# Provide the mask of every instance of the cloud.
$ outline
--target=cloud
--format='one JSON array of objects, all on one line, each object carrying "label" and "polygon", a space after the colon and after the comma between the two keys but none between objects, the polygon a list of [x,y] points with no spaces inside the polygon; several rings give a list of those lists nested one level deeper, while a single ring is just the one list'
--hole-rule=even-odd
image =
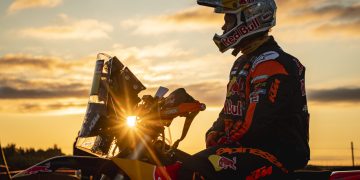
[{"label": "cloud", "polygon": [[[360,37],[359,29],[360,15],[360,4],[355,1],[348,0],[340,1],[318,0],[319,1],[307,0],[300,1],[296,0],[277,0],[278,10],[277,16],[278,22],[277,27],[274,28],[279,36],[283,39],[288,39],[289,35],[294,36],[299,36],[298,40],[302,41],[310,39],[302,37],[325,38],[332,38],[340,32],[342,38]],[[212,8],[196,6],[167,15],[142,18],[129,19],[121,23],[121,26],[126,28],[133,29],[134,34],[146,35],[167,33],[180,32],[190,32],[211,29],[219,29],[223,23],[223,15],[214,13]]]},{"label": "cloud", "polygon": [[93,70],[94,61],[88,58],[78,59],[62,59],[58,57],[46,56],[37,56],[26,54],[6,54],[0,58],[0,68],[2,69],[0,72],[0,77],[6,78],[8,80],[12,80],[17,79],[16,83],[20,81],[29,80],[38,81],[46,82],[50,80],[59,80],[60,77],[63,82],[79,79],[79,76],[87,74],[91,74]]},{"label": "cloud", "polygon": [[[233,62],[231,57],[225,57],[220,54],[207,54],[200,56],[194,56],[194,52],[180,48],[177,42],[169,42],[153,46],[133,47],[127,47],[117,44],[113,48],[108,54],[115,55],[119,55],[118,57],[124,64],[130,68],[143,84],[151,89],[151,87],[166,86],[173,86],[175,83],[190,88],[193,93],[196,93],[196,98],[199,97],[210,104],[217,105],[222,104],[222,98],[217,97],[225,94],[226,81],[228,68]],[[38,56],[27,54],[8,54],[0,57],[0,83],[0,99],[18,100],[23,99],[86,98],[91,84],[94,67],[94,57],[90,58],[86,57],[79,59],[64,59],[52,56]],[[189,82],[189,76],[193,78]],[[207,81],[211,78],[211,82]]]},{"label": "cloud", "polygon": [[56,58],[52,57],[33,56],[22,54],[8,54],[0,58],[0,68],[4,69],[5,68],[24,67],[28,66],[40,68],[50,68],[59,64],[60,60]]},{"label": "cloud", "polygon": [[278,7],[278,9],[283,9],[287,11],[291,11],[296,8],[297,9],[301,9],[313,7],[318,4],[326,2],[326,0],[319,0],[315,1],[311,0],[304,0],[300,1],[296,0],[277,0],[276,3]]},{"label": "cloud", "polygon": [[[124,45],[116,44],[112,47],[115,48],[109,53],[112,54],[118,54],[122,56],[124,58],[128,58],[133,57],[140,60],[142,59],[157,58],[167,58],[182,57],[187,56],[191,54],[191,51],[182,49],[178,47],[178,43],[174,41],[170,41],[172,42],[167,42],[161,43],[154,45],[150,45],[142,47],[125,47]],[[144,62],[138,61],[142,63]]]},{"label": "cloud", "polygon": [[[63,59],[58,57],[46,56],[36,56],[28,54],[6,54],[0,58],[0,70],[1,92],[1,98],[33,98],[74,97],[87,95],[88,90],[92,81],[92,77],[94,68],[94,57],[90,58],[86,57],[79,59]],[[169,42],[153,46],[135,47],[129,47],[125,48],[120,45],[115,45],[113,50],[108,54],[121,56],[117,56],[124,64],[130,68],[143,83],[150,84],[159,84],[174,79],[174,74],[180,72],[171,72],[172,63],[191,57],[191,52],[178,48],[176,42]],[[187,64],[182,62],[181,64]]]},{"label": "cloud", "polygon": [[0,88],[0,99],[10,99],[33,98],[54,98],[77,97],[86,97],[91,83],[91,77],[93,70],[93,64],[88,62],[87,60],[66,60],[55,57],[36,56],[19,54],[8,54],[0,58],[0,78],[1,83]]},{"label": "cloud", "polygon": [[319,1],[304,1],[286,0],[278,2],[279,9],[277,14],[278,16],[279,28],[284,29],[288,29],[294,34],[304,34],[304,32],[309,31],[313,37],[332,37],[330,38],[338,37],[347,38],[360,37],[359,23],[360,21],[360,5],[354,1],[345,0],[343,1],[327,1],[323,0]]},{"label": "cloud", "polygon": [[125,65],[129,67],[134,74],[145,84],[156,84],[174,79],[174,73],[180,74],[173,69],[188,63],[191,60],[187,60],[187,63],[182,62],[180,64],[179,60],[190,59],[192,58],[192,52],[178,47],[177,42],[165,42],[160,44],[148,46],[138,47],[127,47],[118,44],[114,45],[113,49],[108,54],[118,55],[117,58],[119,58]]},{"label": "cloud", "polygon": [[113,31],[113,27],[110,24],[93,19],[89,19],[75,20],[68,18],[66,15],[62,14],[58,16],[62,19],[57,24],[40,27],[29,27],[18,31],[18,34],[23,37],[30,38],[42,39],[47,40],[76,40],[74,39],[84,40],[109,39],[109,33]]},{"label": "cloud", "polygon": [[[222,106],[224,102],[226,94],[226,82],[214,81],[205,81],[203,82],[195,83],[191,83],[186,85],[182,84],[170,84],[166,86],[170,91],[164,96],[166,97],[167,96],[173,91],[179,88],[184,88],[187,92],[189,94],[195,99],[201,102],[206,104],[208,106]],[[149,94],[154,95],[158,88],[158,86],[152,86],[147,89],[146,94]]]},{"label": "cloud", "polygon": [[70,67],[77,66],[82,66],[88,62],[94,62],[87,57],[83,58],[73,59],[64,59],[59,57],[51,56],[34,55],[30,54],[25,54],[19,53],[17,54],[6,54],[0,57],[0,68],[2,68],[2,70],[6,70],[8,68],[15,68],[24,67],[28,68],[47,69],[51,69],[51,70],[64,68],[65,69],[72,68]]},{"label": "cloud", "polygon": [[193,7],[168,15],[151,17],[139,19],[131,19],[121,22],[122,27],[134,29],[133,33],[136,34],[146,35],[155,34],[168,33],[181,32],[198,31],[202,30],[216,27],[220,25],[222,21],[223,17],[222,15],[215,15],[211,9],[203,7],[197,6],[198,7]]},{"label": "cloud", "polygon": [[2,113],[39,113],[56,114],[61,112],[64,114],[84,114],[86,109],[87,103],[87,98],[68,98],[66,99],[20,99],[22,100],[14,99],[0,99],[1,106],[0,111]]},{"label": "cloud", "polygon": [[4,86],[0,86],[0,99],[29,99],[54,98],[69,98],[71,97],[76,98],[87,97],[89,92],[89,90],[85,90],[82,86],[78,87],[77,85],[71,85],[65,86],[61,85],[57,87],[59,88],[47,89],[31,89],[33,88],[25,89],[18,89],[11,87]]},{"label": "cloud", "polygon": [[50,103],[23,103],[17,106],[18,109],[17,110],[21,112],[39,112],[54,111],[58,111],[64,109],[69,109],[80,108],[85,109],[87,104],[86,103],[76,102],[54,102]]},{"label": "cloud", "polygon": [[309,100],[311,101],[328,103],[329,102],[342,102],[355,103],[359,103],[360,101],[360,88],[343,87],[341,88],[328,89],[316,90],[309,90],[308,97]]},{"label": "cloud", "polygon": [[192,50],[185,50],[179,47],[177,42],[166,42],[158,45],[139,47],[125,47],[121,45],[115,45],[113,50],[108,54],[120,55],[118,57],[125,65],[129,67],[146,86],[148,85],[153,86],[166,85],[174,83],[174,82],[188,84],[189,77],[195,77],[191,79],[192,83],[198,83],[210,79],[217,81],[220,81],[221,77],[228,77],[223,72],[227,72],[233,61],[233,58],[229,56],[225,57],[217,52],[213,54],[195,55]]},{"label": "cloud", "polygon": [[60,70],[64,70],[70,68],[66,64],[61,62],[61,60],[54,57],[35,56],[23,54],[7,54],[0,58],[0,67],[3,71],[0,71],[1,79],[3,80],[2,85],[3,85],[11,80],[16,80],[17,83],[23,82],[29,79],[34,79],[48,77],[52,77],[54,73]]},{"label": "cloud", "polygon": [[[198,6],[196,7],[192,7],[188,9],[183,10],[170,15],[161,17],[162,19],[166,21],[170,21],[176,23],[182,23],[186,24],[190,21],[194,22],[198,24],[203,24],[216,26],[218,23],[223,21],[223,15],[216,15],[213,11],[212,9],[204,7]],[[208,17],[213,17],[211,18]]]},{"label": "cloud", "polygon": [[315,29],[315,33],[322,36],[332,34],[330,35],[335,35],[332,37],[336,37],[345,36],[351,37],[359,36],[360,38],[360,19],[354,22],[348,23],[327,24],[325,24],[320,26]]},{"label": "cloud", "polygon": [[13,0],[12,4],[11,4],[7,10],[10,13],[12,13],[27,9],[34,8],[52,8],[57,6],[61,4],[62,2],[62,0]]}]

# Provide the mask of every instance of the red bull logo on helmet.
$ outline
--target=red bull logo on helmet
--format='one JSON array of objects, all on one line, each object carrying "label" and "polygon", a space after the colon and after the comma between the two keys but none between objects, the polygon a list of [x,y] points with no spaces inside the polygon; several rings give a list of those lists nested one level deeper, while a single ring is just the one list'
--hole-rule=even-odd
[{"label": "red bull logo on helmet", "polygon": [[241,39],[246,35],[256,30],[260,27],[260,23],[257,18],[256,18],[252,20],[247,24],[249,25],[241,25],[236,28],[232,33],[225,37],[221,39],[221,42],[227,47],[228,47],[235,43],[240,39]]},{"label": "red bull logo on helmet", "polygon": [[209,161],[211,162],[214,167],[215,171],[219,171],[229,169],[236,170],[236,157],[234,157],[231,159],[221,156],[216,155],[212,155],[208,157]]}]

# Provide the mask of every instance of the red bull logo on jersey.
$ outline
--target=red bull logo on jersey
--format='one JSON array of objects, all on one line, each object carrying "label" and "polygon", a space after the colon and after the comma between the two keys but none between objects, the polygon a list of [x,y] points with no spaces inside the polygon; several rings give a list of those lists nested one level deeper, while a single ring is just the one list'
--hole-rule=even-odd
[{"label": "red bull logo on jersey", "polygon": [[233,77],[230,81],[227,88],[228,88],[227,93],[227,97],[229,97],[233,95],[238,94],[239,96],[240,90],[240,84],[238,82],[236,77]]},{"label": "red bull logo on jersey", "polygon": [[236,104],[231,101],[232,100],[227,99],[224,105],[224,108],[223,109],[225,114],[229,114],[237,116],[243,116],[243,112],[244,104],[242,101],[237,101],[237,103]]},{"label": "red bull logo on jersey", "polygon": [[212,155],[208,157],[209,161],[211,162],[214,167],[215,171],[219,171],[229,169],[236,170],[236,157],[234,157],[231,159],[221,156],[216,155]]}]

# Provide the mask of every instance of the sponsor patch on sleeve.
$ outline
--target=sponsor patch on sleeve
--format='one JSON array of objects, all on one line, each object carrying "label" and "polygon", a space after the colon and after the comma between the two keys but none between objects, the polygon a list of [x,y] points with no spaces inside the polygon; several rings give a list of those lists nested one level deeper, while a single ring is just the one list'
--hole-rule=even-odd
[{"label": "sponsor patch on sleeve", "polygon": [[255,70],[256,66],[263,62],[271,60],[273,60],[279,57],[279,53],[278,53],[274,51],[270,51],[266,52],[262,54],[255,59],[253,64],[252,66],[252,70]]}]

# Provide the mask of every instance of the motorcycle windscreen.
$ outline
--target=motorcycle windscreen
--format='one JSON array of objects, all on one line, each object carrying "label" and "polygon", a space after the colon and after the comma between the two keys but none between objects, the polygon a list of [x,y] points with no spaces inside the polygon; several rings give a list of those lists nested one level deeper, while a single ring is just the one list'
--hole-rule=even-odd
[{"label": "motorcycle windscreen", "polygon": [[110,122],[107,117],[106,107],[104,104],[94,103],[88,103],[87,111],[80,131],[76,141],[75,147],[82,150],[92,154],[97,154],[97,157],[107,153],[110,144],[113,139],[104,131],[111,125],[107,124]]},{"label": "motorcycle windscreen", "polygon": [[112,82],[110,87],[111,97],[113,99],[115,107],[113,109],[117,110],[117,113],[123,118],[127,116],[132,114],[133,107],[134,108],[141,100],[138,96],[139,92],[140,92],[146,89],[145,87],[130,70],[129,68],[125,67],[122,71],[112,72],[111,78]]},{"label": "motorcycle windscreen", "polygon": [[106,127],[107,117],[106,119],[107,114],[107,110],[105,105],[104,104],[96,103],[88,103],[88,107],[87,108],[86,113],[80,132],[78,136],[81,137],[88,137],[98,135],[100,130],[105,127]]},{"label": "motorcycle windscreen", "polygon": [[108,147],[103,147],[106,146],[114,144],[111,142],[108,143],[106,138],[99,136],[94,136],[92,137],[79,137],[77,138],[75,146],[76,148],[93,155],[100,157],[108,157],[109,155],[109,149],[113,149],[112,148]]}]

